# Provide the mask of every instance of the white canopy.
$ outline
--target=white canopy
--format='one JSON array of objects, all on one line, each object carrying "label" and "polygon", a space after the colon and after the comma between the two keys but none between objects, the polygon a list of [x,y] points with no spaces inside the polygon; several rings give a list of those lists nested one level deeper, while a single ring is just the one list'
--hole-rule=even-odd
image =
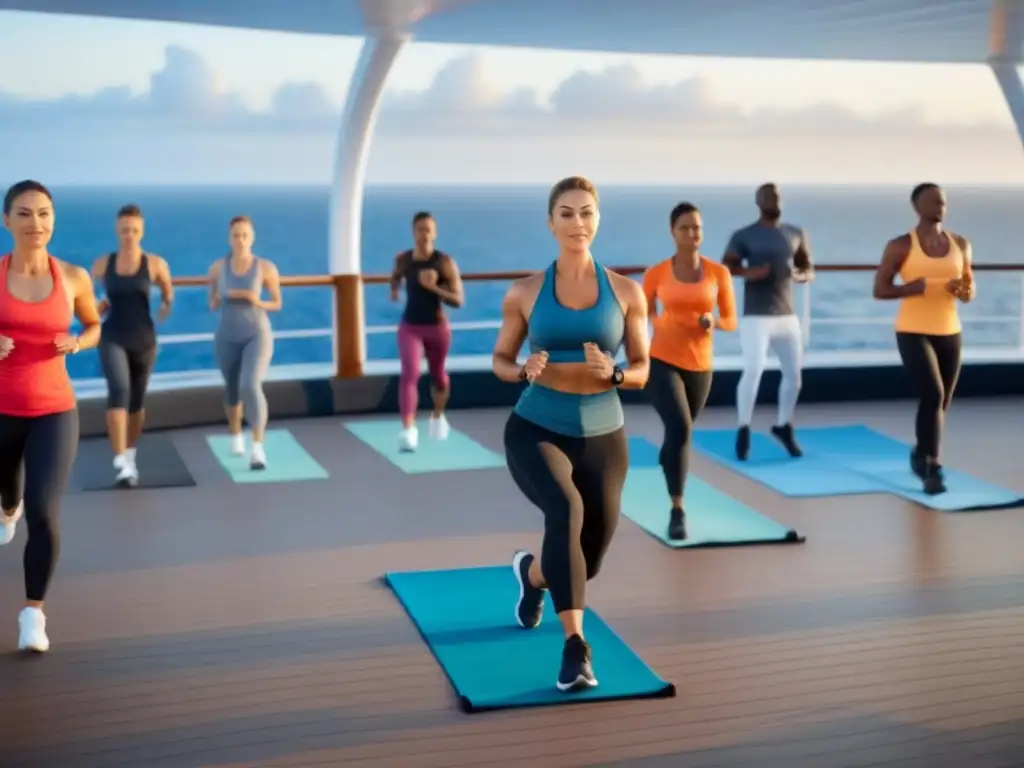
[{"label": "white canopy", "polygon": [[[986,62],[990,54],[995,0],[0,0],[0,9],[178,22],[267,30],[353,36],[382,36],[404,33],[421,42],[530,47],[554,49],[757,58],[840,59],[918,62]],[[1003,55],[1020,60],[1021,46],[1018,39]],[[1024,5],[1016,0],[1008,0],[1007,6]]]}]

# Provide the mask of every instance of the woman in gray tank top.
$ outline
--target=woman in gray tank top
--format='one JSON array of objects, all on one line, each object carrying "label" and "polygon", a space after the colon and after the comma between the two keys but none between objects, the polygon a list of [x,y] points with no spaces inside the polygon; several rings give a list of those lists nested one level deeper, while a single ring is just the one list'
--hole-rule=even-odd
[{"label": "woman in gray tank top", "polygon": [[[272,262],[255,256],[251,250],[255,237],[253,224],[247,216],[237,216],[229,224],[230,255],[214,262],[209,271],[210,307],[212,311],[221,310],[214,341],[216,357],[225,382],[225,407],[229,430],[232,437],[231,452],[235,455],[244,455],[246,448],[242,428],[243,414],[252,432],[250,463],[251,469],[265,469],[267,460],[263,443],[268,417],[267,405],[262,385],[270,364],[273,352],[273,335],[268,312],[280,310],[282,305],[278,270]],[[265,289],[270,299],[261,298]]]}]

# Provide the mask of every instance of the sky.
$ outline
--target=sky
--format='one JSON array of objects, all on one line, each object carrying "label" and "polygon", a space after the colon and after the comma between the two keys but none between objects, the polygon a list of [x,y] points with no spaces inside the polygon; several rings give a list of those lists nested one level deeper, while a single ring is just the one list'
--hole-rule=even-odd
[{"label": "sky", "polygon": [[[565,174],[582,173],[607,184],[748,183],[770,177],[782,183],[909,183],[934,176],[943,183],[1015,184],[1024,179],[1024,150],[991,72],[985,66],[779,61],[626,55],[420,44],[405,48],[389,77],[369,157],[368,183],[546,183]],[[0,182],[31,176],[53,184],[330,184],[340,112],[363,40],[158,23],[0,12]]]}]

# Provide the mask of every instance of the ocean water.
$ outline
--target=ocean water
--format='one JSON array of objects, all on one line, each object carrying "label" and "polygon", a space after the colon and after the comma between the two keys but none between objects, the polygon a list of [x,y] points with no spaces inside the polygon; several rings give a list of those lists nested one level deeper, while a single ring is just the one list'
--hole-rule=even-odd
[{"label": "ocean water", "polygon": [[[327,188],[133,188],[55,188],[56,228],[51,251],[82,266],[116,247],[112,216],[123,203],[138,202],[146,217],[145,248],[168,259],[175,276],[199,275],[226,252],[226,222],[236,214],[249,214],[257,226],[255,252],[276,262],[282,274],[318,274],[327,272],[328,192]],[[544,268],[555,255],[546,223],[546,188],[497,186],[493,187],[370,187],[366,195],[363,224],[363,273],[387,273],[395,254],[409,246],[411,215],[418,210],[431,210],[438,222],[438,247],[455,255],[463,272]],[[679,200],[690,200],[701,206],[706,224],[704,254],[719,259],[730,232],[755,218],[752,188],[680,186],[676,188],[613,187],[601,190],[602,223],[594,247],[595,257],[609,265],[647,265],[671,255],[668,213]],[[907,187],[791,187],[783,188],[784,219],[807,228],[816,263],[877,263],[886,240],[913,226]],[[872,273],[820,274],[811,288],[811,350],[882,350],[894,347],[891,319],[896,305],[871,300]],[[949,228],[971,237],[977,262],[1022,262],[1024,188],[949,188]],[[987,273],[978,277],[978,300],[964,309],[966,346],[1003,347],[1021,345],[1022,276],[1016,273]],[[284,309],[272,318],[276,330],[326,329],[331,325],[331,296],[328,288],[293,288],[284,290]],[[206,309],[204,290],[179,288],[174,314],[159,330],[163,336],[212,333],[217,319]],[[451,313],[454,321],[496,321],[506,283],[467,283],[465,307]],[[211,343],[163,343],[156,367],[161,372],[214,368]],[[329,362],[332,358],[330,336],[317,338],[282,338],[276,343],[274,364]],[[397,324],[402,306],[388,302],[386,286],[366,286],[367,326],[387,326]],[[489,353],[497,330],[488,328],[455,331],[452,354]],[[369,334],[367,343],[369,359],[393,359],[398,355],[393,332]],[[101,375],[94,351],[68,361],[76,380]],[[739,352],[737,334],[718,333],[715,348],[723,356]],[[6,231],[0,235],[0,253],[10,247]]]}]

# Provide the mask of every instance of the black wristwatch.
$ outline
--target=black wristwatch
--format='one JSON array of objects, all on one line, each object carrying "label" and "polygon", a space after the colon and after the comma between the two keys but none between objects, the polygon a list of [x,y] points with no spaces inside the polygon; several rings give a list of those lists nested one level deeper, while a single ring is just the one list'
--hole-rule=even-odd
[{"label": "black wristwatch", "polygon": [[621,386],[624,380],[624,371],[617,365],[613,367],[611,378],[612,385],[616,387]]}]

